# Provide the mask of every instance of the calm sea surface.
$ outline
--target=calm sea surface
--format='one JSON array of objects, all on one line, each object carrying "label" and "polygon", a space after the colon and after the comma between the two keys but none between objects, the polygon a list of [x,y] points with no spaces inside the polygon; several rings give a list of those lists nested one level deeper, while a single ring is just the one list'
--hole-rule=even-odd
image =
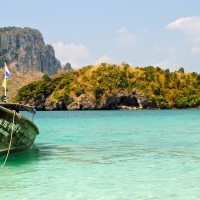
[{"label": "calm sea surface", "polygon": [[[34,121],[37,125],[40,131],[32,148],[25,152],[14,155],[10,155],[6,164],[3,168],[0,168],[0,199],[10,200],[17,199],[44,200],[97,199],[101,200],[112,199],[126,200],[133,199],[158,199],[183,200],[200,199],[200,110],[147,110],[140,111],[61,111],[37,112]],[[5,157],[1,157],[0,162],[3,163]],[[24,113],[21,113],[31,118],[31,115]]]}]

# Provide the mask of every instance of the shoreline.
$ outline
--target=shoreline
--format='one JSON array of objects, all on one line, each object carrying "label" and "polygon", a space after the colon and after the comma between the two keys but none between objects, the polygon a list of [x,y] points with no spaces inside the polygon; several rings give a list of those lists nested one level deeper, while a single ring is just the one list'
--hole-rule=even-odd
[{"label": "shoreline", "polygon": [[75,110],[71,109],[70,110],[68,109],[54,109],[50,110],[46,109],[38,109],[36,108],[37,111],[146,111],[159,110],[157,111],[166,110],[200,110],[200,108],[198,107],[196,108],[159,108],[161,109],[157,108],[141,109],[73,109]]}]

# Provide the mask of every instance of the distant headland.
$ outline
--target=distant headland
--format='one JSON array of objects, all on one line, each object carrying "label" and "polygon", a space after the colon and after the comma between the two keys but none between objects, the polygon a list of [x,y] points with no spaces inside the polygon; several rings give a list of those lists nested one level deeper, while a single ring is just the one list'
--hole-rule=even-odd
[{"label": "distant headland", "polygon": [[64,73],[59,73],[50,78],[48,75],[44,75],[41,80],[32,82],[20,89],[17,96],[12,100],[33,106],[39,110],[117,110],[160,109],[167,109],[198,108],[200,105],[200,75],[194,72],[190,73],[185,73],[183,68],[181,68],[177,71],[171,73],[169,69],[164,70],[158,67],[149,66],[142,68],[138,67],[134,68],[125,63],[121,65],[109,64],[103,63],[97,66],[89,66],[76,70],[69,71]]}]

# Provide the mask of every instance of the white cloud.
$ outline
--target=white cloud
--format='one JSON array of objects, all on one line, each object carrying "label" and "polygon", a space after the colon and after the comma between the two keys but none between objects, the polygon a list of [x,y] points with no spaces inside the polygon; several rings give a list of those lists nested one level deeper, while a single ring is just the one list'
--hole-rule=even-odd
[{"label": "white cloud", "polygon": [[168,46],[167,51],[172,54],[173,54],[178,50],[173,46],[169,47]]},{"label": "white cloud", "polygon": [[156,46],[155,45],[154,50],[159,53],[166,54],[166,53],[170,55],[169,56],[167,59],[160,62],[154,65],[155,66],[162,67],[160,68],[167,69],[167,68],[170,69],[172,71],[177,70],[179,66],[177,62],[177,58],[176,53],[177,49],[173,46]]},{"label": "white cloud", "polygon": [[154,51],[161,53],[159,52],[170,52],[168,53],[173,54],[178,50],[173,46],[167,46],[169,47],[163,46],[155,46],[154,49]]},{"label": "white cloud", "polygon": [[165,51],[165,47],[161,46],[155,46],[154,49],[156,52],[161,52]]},{"label": "white cloud", "polygon": [[200,48],[196,47],[193,47],[191,51],[193,55],[199,55],[200,53]]},{"label": "white cloud", "polygon": [[177,63],[177,57],[174,55],[172,55],[172,56],[165,60],[160,62],[160,63],[155,64],[154,66],[157,66],[163,69],[167,69],[167,68],[171,70],[172,71],[174,71],[180,68],[178,64]]},{"label": "white cloud", "polygon": [[145,33],[149,33],[149,31],[146,27],[143,31]]},{"label": "white cloud", "polygon": [[121,29],[117,31],[117,32],[119,36],[114,40],[116,41],[120,44],[125,45],[136,45],[136,44],[138,40],[139,39],[135,36],[131,34],[130,34],[128,30],[124,28]]},{"label": "white cloud", "polygon": [[72,68],[79,68],[89,64],[91,61],[92,60],[91,57],[89,50],[83,45],[68,44],[64,45],[62,42],[58,42],[58,43],[53,45],[55,52],[56,58],[57,58],[62,62],[60,63],[64,64],[67,62],[71,63]]},{"label": "white cloud", "polygon": [[171,23],[166,26],[166,29],[179,29],[186,33],[188,36],[188,42],[194,44],[192,43],[196,43],[200,44],[200,17],[195,16],[193,17],[180,18],[175,21]]},{"label": "white cloud", "polygon": [[116,62],[113,58],[106,55],[104,55],[98,59],[95,63],[95,65],[97,65],[103,63],[116,63]]}]

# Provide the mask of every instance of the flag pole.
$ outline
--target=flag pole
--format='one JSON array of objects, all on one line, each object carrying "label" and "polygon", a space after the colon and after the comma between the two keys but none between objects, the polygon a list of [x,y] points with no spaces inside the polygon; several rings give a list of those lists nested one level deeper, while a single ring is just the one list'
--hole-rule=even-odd
[{"label": "flag pole", "polygon": [[[6,103],[6,84],[7,86],[6,82],[5,84],[4,90],[5,88],[4,93],[4,103]],[[5,82],[6,80],[6,62],[4,62],[4,71],[5,77],[4,75]]]}]

